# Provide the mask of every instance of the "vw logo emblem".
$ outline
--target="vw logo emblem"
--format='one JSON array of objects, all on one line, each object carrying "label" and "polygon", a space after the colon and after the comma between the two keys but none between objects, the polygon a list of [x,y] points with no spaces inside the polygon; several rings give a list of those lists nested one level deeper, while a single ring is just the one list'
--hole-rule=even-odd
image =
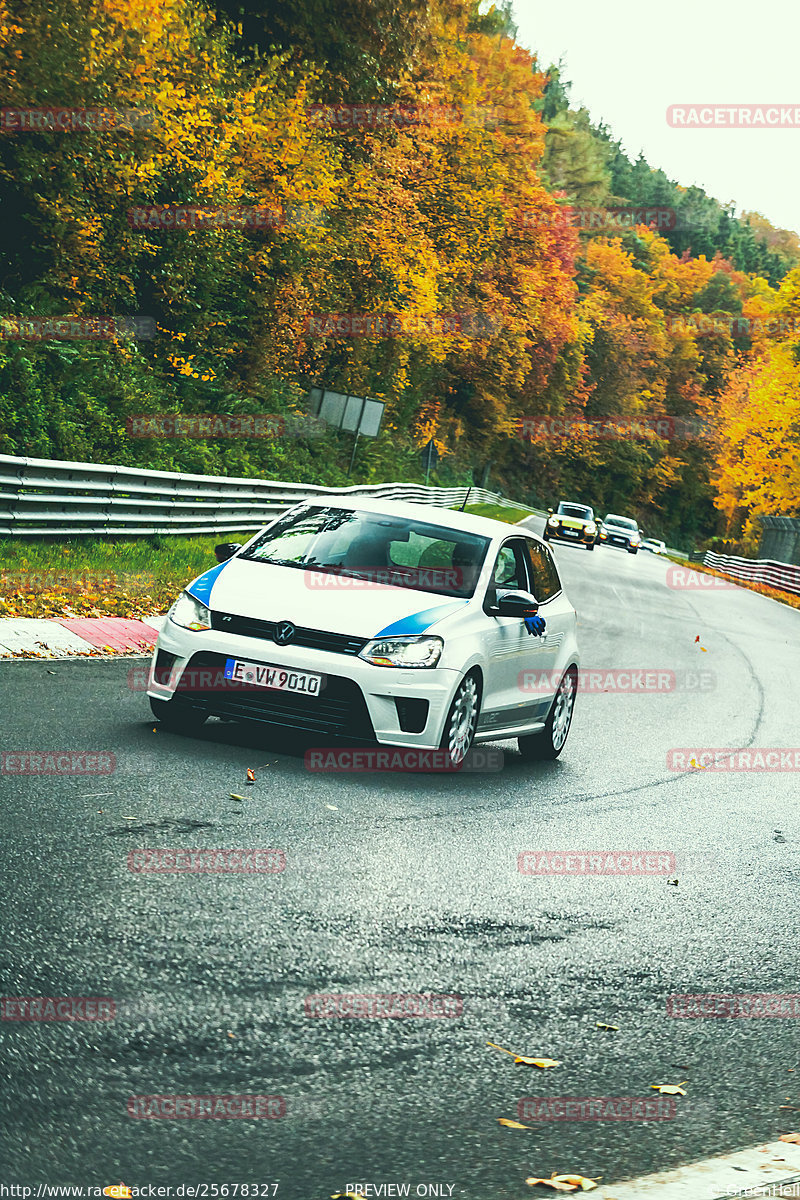
[{"label": "vw logo emblem", "polygon": [[284,621],[277,624],[274,635],[275,642],[281,645],[285,645],[292,641],[295,635],[295,628],[289,621]]}]

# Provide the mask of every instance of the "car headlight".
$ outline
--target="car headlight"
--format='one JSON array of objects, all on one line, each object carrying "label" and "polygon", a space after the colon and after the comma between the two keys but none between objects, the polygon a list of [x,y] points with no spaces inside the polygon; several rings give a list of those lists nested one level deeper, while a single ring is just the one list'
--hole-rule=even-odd
[{"label": "car headlight", "polygon": [[434,668],[442,655],[444,643],[442,638],[434,636],[402,636],[380,638],[370,641],[360,653],[359,657],[375,665],[391,667],[416,668]]},{"label": "car headlight", "polygon": [[584,533],[585,532],[589,534],[594,534],[597,528],[595,522],[588,522],[585,527]]},{"label": "car headlight", "polygon": [[559,519],[555,516],[551,516],[548,520],[547,524],[554,527],[559,524]]},{"label": "car headlight", "polygon": [[211,629],[211,614],[209,608],[184,590],[179,596],[169,611],[168,616],[172,622],[188,630],[197,631]]}]

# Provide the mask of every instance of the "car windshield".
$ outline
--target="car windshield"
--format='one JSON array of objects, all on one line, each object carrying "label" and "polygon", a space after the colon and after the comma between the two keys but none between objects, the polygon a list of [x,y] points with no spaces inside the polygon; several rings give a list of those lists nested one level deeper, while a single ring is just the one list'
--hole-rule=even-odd
[{"label": "car windshield", "polygon": [[367,511],[318,506],[306,506],[280,520],[251,544],[239,557],[253,561],[364,580],[380,586],[402,587],[461,598],[472,597],[489,544],[489,539],[465,532],[407,518]]},{"label": "car windshield", "polygon": [[565,503],[561,502],[558,508],[558,514],[570,517],[591,520],[593,519],[593,511],[590,507],[574,504]]},{"label": "car windshield", "polygon": [[623,528],[638,531],[637,522],[631,519],[610,514],[605,517],[605,524],[611,524]]}]

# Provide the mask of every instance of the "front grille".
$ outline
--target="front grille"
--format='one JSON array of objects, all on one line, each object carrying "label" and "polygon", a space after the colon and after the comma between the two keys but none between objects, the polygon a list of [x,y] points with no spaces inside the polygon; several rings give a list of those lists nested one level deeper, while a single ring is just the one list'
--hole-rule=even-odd
[{"label": "front grille", "polygon": [[[357,655],[367,645],[368,639],[342,634],[296,626],[294,636],[289,644],[338,653]],[[212,628],[224,632],[271,641],[275,641],[276,622],[212,611],[211,618]]]},{"label": "front grille", "polygon": [[[249,720],[278,725],[292,730],[325,735],[347,735],[359,739],[374,740],[374,731],[362,692],[354,681],[325,673],[319,697],[311,697],[301,694],[238,685],[224,678],[226,656],[210,652],[201,652],[193,656],[184,671],[176,693],[193,705],[215,715],[237,720]],[[205,678],[218,681],[210,685],[201,683],[198,691],[196,685]]]}]

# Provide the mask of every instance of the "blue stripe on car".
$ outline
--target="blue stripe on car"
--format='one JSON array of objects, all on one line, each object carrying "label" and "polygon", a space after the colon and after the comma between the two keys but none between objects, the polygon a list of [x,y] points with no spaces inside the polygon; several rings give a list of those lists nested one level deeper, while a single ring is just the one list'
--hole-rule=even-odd
[{"label": "blue stripe on car", "polygon": [[465,600],[460,600],[444,605],[438,605],[402,618],[387,626],[376,634],[375,637],[394,636],[409,636],[421,633],[446,616],[458,610],[469,602]]},{"label": "blue stripe on car", "polygon": [[232,560],[228,560],[212,568],[200,576],[187,586],[186,591],[202,603],[208,605],[212,589],[220,573]]}]

